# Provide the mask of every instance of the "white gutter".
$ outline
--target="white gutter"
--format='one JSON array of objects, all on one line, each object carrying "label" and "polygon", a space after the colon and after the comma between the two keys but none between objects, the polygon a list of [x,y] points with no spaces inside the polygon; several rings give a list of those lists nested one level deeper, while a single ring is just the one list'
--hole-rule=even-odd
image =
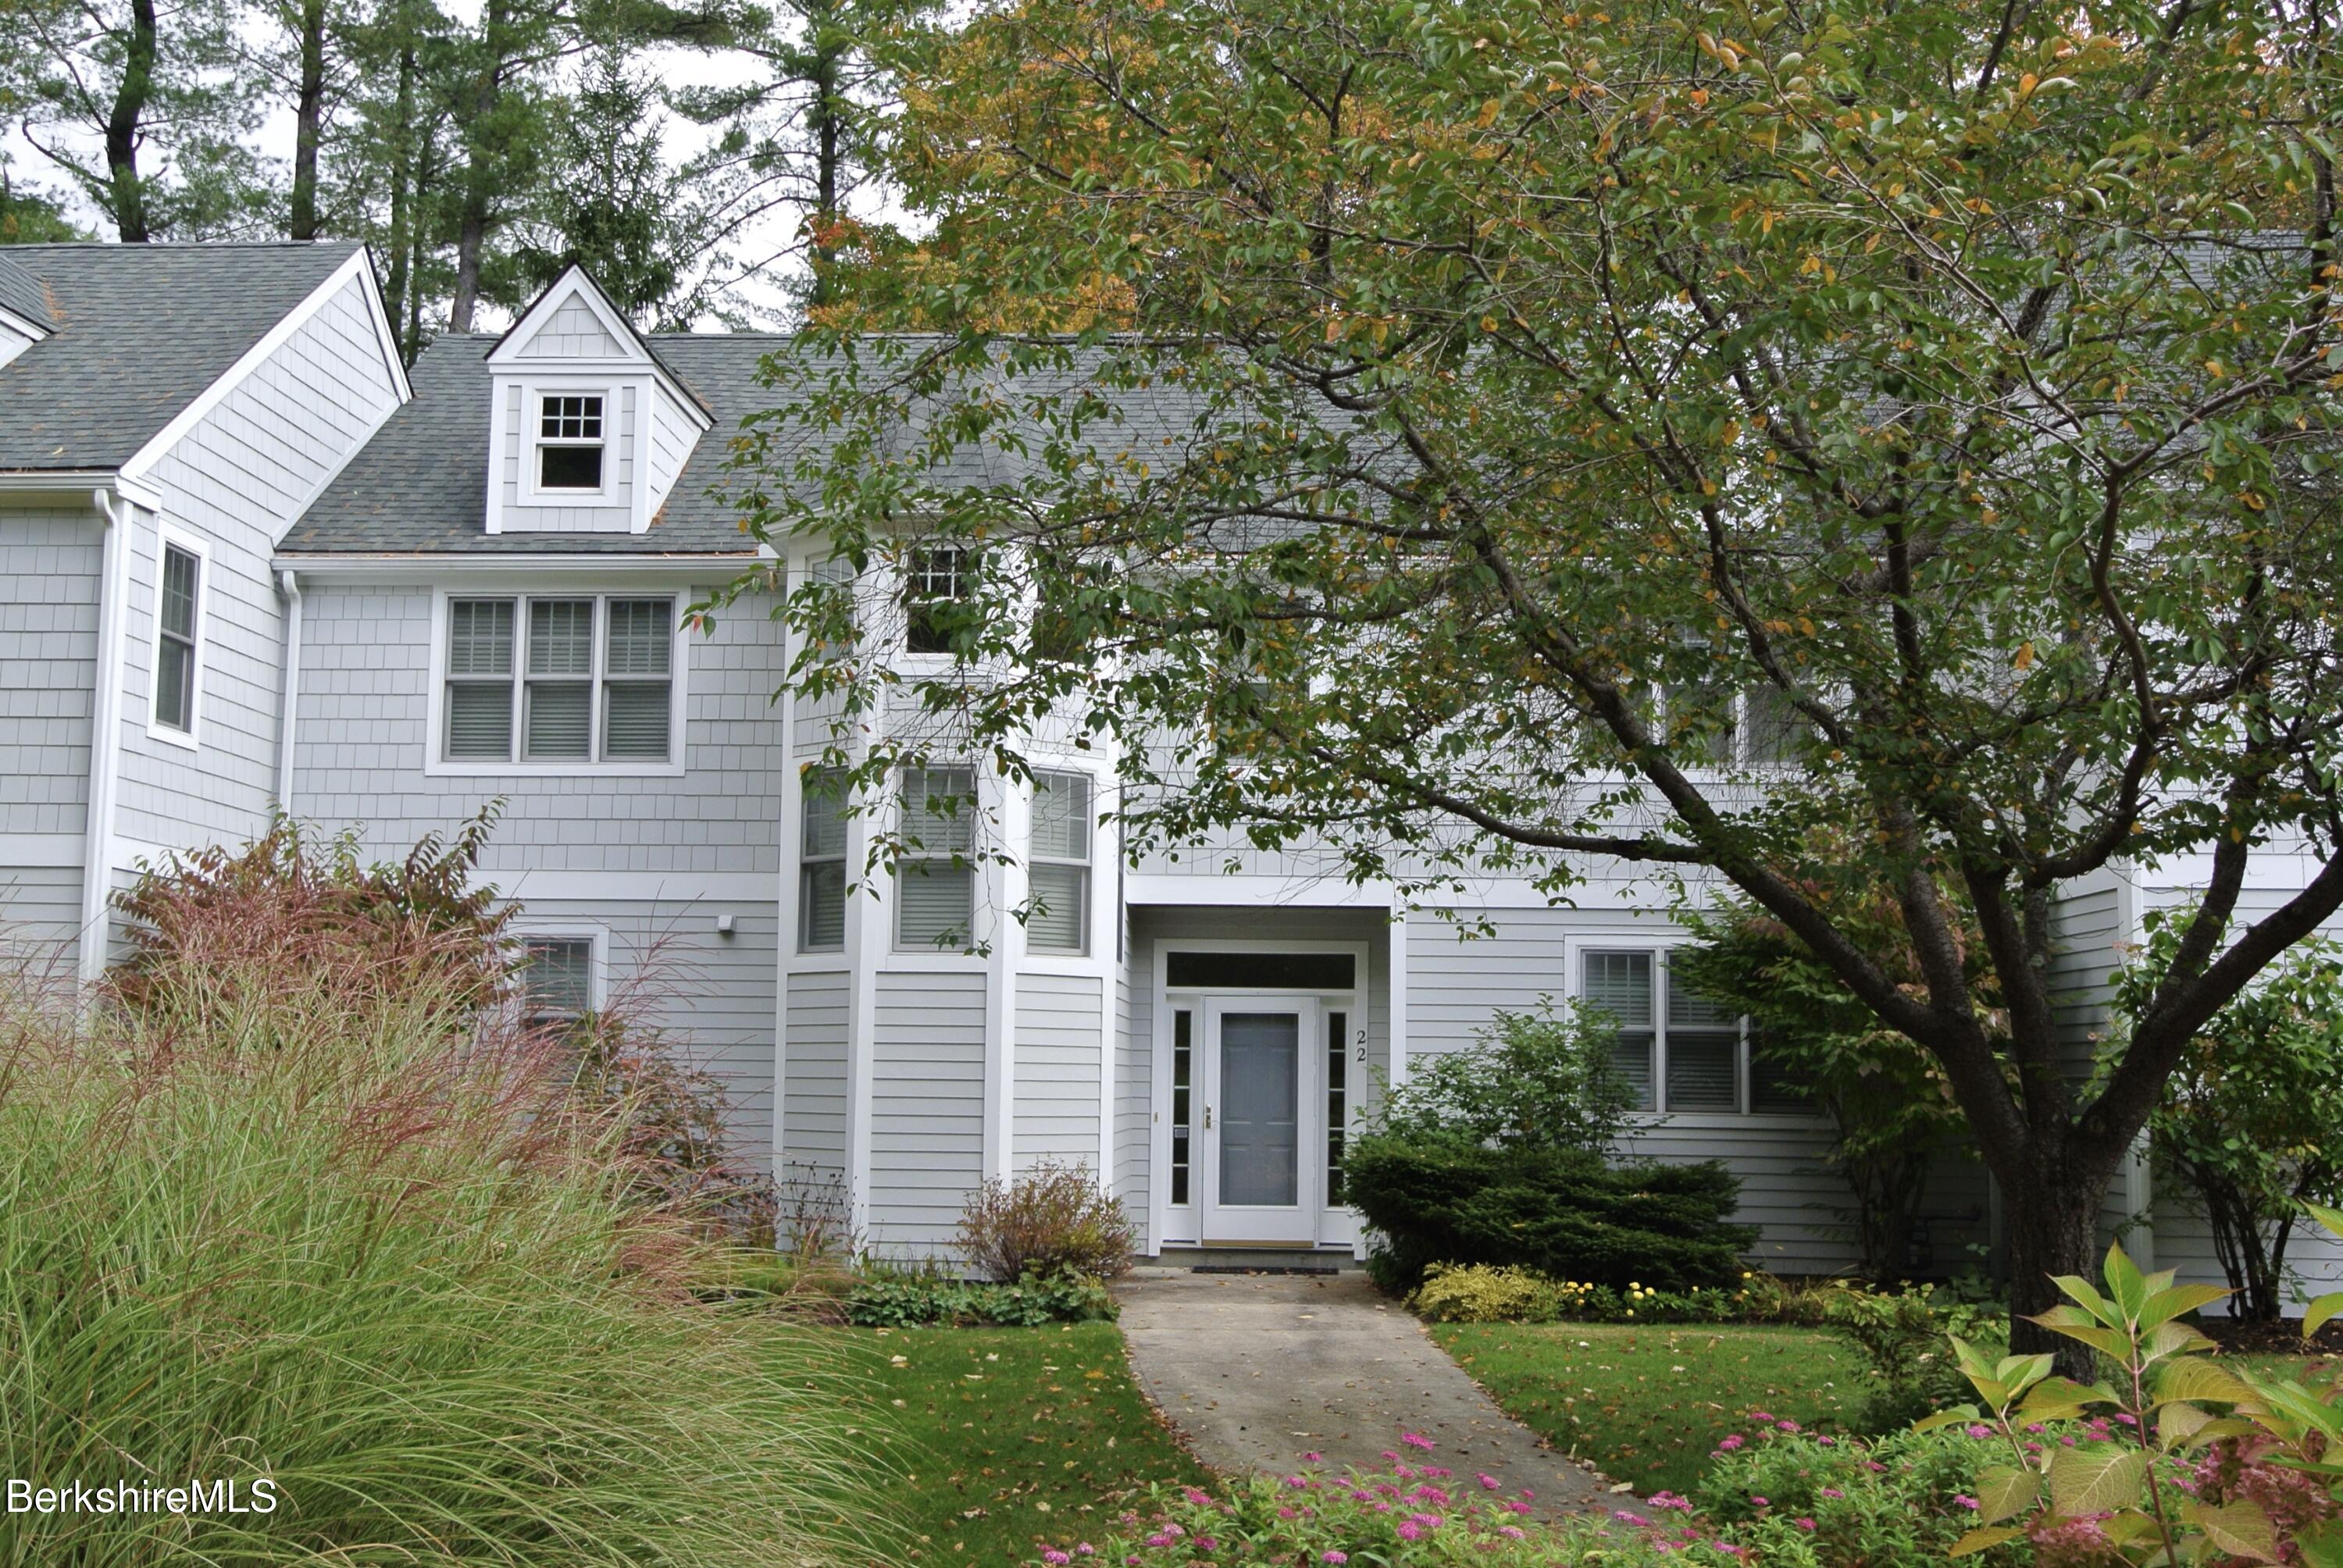
[{"label": "white gutter", "polygon": [[158,493],[110,469],[55,470],[0,470],[0,496],[54,497],[85,498],[96,488],[109,491],[146,509],[159,512],[162,501]]},{"label": "white gutter", "polygon": [[536,578],[550,572],[605,572],[617,576],[639,577],[648,573],[687,575],[705,579],[727,576],[777,559],[769,549],[727,553],[677,554],[638,552],[562,553],[510,551],[387,555],[285,553],[273,558],[271,567],[280,572],[297,570],[308,581],[359,578],[428,581],[444,578],[493,575]]},{"label": "white gutter", "polygon": [[289,568],[278,572],[278,587],[287,602],[286,623],[286,649],[283,663],[284,684],[280,726],[276,807],[279,816],[289,819],[293,815],[293,789],[302,631],[303,597],[297,575]]},{"label": "white gutter", "polygon": [[114,864],[114,816],[121,749],[120,718],[132,499],[117,487],[85,491],[105,524],[99,587],[97,640],[86,803],[81,916],[77,976],[84,984],[93,984],[103,976],[107,955],[108,906]]}]

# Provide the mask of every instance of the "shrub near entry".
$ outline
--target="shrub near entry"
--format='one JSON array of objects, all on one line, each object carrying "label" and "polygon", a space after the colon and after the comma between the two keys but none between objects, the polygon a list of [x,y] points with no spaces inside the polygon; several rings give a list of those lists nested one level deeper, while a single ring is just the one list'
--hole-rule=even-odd
[{"label": "shrub near entry", "polygon": [[1622,1291],[1634,1282],[1671,1290],[1737,1282],[1743,1271],[1740,1253],[1755,1243],[1756,1228],[1728,1222],[1737,1205],[1739,1181],[1719,1163],[1610,1165],[1598,1152],[1519,1145],[1493,1149],[1457,1136],[1414,1137],[1375,1135],[1359,1140],[1344,1160],[1350,1201],[1377,1235],[1367,1266],[1380,1286],[1396,1292],[1413,1290],[1433,1263],[1512,1264]]}]

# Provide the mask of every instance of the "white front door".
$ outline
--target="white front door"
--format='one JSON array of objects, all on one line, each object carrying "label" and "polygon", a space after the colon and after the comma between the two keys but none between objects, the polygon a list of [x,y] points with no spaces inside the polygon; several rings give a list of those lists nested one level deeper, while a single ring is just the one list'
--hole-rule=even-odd
[{"label": "white front door", "polygon": [[1306,1247],[1315,1243],[1322,1177],[1322,1145],[1319,1004],[1312,997],[1262,997],[1210,1000],[1204,1007],[1205,1038],[1201,1064],[1200,1188],[1202,1242],[1206,1246],[1227,1242],[1268,1242]]}]

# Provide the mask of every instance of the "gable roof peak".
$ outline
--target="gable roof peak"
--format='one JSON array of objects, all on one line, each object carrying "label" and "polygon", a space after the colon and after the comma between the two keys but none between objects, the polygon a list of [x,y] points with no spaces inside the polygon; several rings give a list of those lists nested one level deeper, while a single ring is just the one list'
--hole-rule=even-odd
[{"label": "gable roof peak", "polygon": [[[581,263],[571,262],[517,317],[490,347],[488,359],[495,366],[519,359],[584,358],[604,361],[618,358],[656,365],[657,357],[640,331]],[[556,339],[549,350],[539,346],[541,339]]]}]

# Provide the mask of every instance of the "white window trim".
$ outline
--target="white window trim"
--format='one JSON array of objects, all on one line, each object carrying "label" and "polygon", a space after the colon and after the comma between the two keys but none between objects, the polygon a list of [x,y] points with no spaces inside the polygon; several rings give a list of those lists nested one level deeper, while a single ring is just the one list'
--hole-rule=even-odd
[{"label": "white window trim", "polygon": [[[531,922],[509,925],[505,932],[517,960],[525,961],[528,944],[533,941],[584,940],[589,943],[588,982],[588,1011],[599,1012],[608,1006],[610,934],[608,927],[590,922]],[[525,991],[517,999],[526,1002]]]},{"label": "white window trim", "polygon": [[911,557],[918,552],[952,549],[961,554],[960,572],[964,587],[972,593],[975,584],[965,579],[975,568],[979,547],[971,542],[947,539],[906,541],[901,561],[893,566],[889,575],[894,597],[894,618],[900,623],[893,640],[893,653],[906,671],[930,676],[955,668],[959,656],[950,651],[912,650],[909,645],[911,620],[910,590]]},{"label": "white window trim", "polygon": [[1073,947],[1039,947],[1032,944],[1031,921],[1026,924],[1026,951],[1036,959],[1067,960],[1088,959],[1093,944],[1098,887],[1097,859],[1099,779],[1086,769],[1060,767],[1038,767],[1034,769],[1036,788],[1050,776],[1082,779],[1084,793],[1086,857],[1079,860],[1043,856],[1035,850],[1031,813],[1028,817],[1026,855],[1028,904],[1032,900],[1031,870],[1040,866],[1078,867],[1081,871],[1082,905],[1077,922],[1080,940]]},{"label": "white window trim", "polygon": [[809,867],[836,863],[843,875],[855,849],[855,791],[823,795],[825,807],[833,802],[843,817],[844,840],[837,856],[810,856],[805,852],[805,833],[809,816],[809,791],[802,772],[790,780],[796,798],[796,824],[791,850],[797,868],[790,946],[793,956],[809,960],[841,959],[846,950],[848,935],[857,914],[851,877],[846,878],[849,888],[840,939],[836,944],[807,945],[806,872]]},{"label": "white window trim", "polygon": [[[682,610],[689,601],[689,592],[679,588],[633,585],[585,587],[540,584],[529,587],[441,587],[434,590],[431,652],[424,772],[427,778],[679,778],[687,772],[685,747],[689,637]],[[666,761],[518,760],[522,729],[521,692],[526,681],[526,601],[531,598],[591,598],[596,599],[667,598],[677,604],[676,624],[671,630],[669,758]],[[451,759],[445,756],[446,699],[449,603],[458,598],[515,599],[513,760]],[[594,739],[598,751],[603,720],[600,693],[607,654],[607,604],[598,603],[596,614]]]},{"label": "white window trim", "polygon": [[[613,508],[626,505],[628,500],[618,493],[617,475],[623,436],[619,428],[621,406],[618,384],[603,381],[531,381],[522,383],[521,427],[522,459],[519,499],[522,504],[550,508],[564,507]],[[541,487],[539,453],[547,446],[566,447],[588,444],[541,436],[542,407],[546,397],[599,396],[603,401],[603,431],[599,443],[604,455],[600,487],[595,490]]]},{"label": "white window trim", "polygon": [[[199,750],[206,668],[211,618],[212,561],[208,544],[166,522],[158,524],[154,558],[156,570],[150,598],[150,628],[145,693],[147,705],[146,733],[150,739],[189,750]],[[187,729],[182,731],[158,721],[156,702],[162,637],[162,603],[166,552],[174,547],[195,557],[197,563],[195,638],[190,657],[193,664]]]},{"label": "white window trim", "polygon": [[1729,1111],[1709,1109],[1674,1110],[1666,1109],[1666,1057],[1668,1029],[1665,1017],[1666,974],[1670,959],[1676,950],[1692,944],[1688,937],[1664,940],[1656,934],[1618,933],[1571,938],[1564,945],[1568,995],[1575,1001],[1584,999],[1585,960],[1589,954],[1646,953],[1653,958],[1654,1010],[1652,1074],[1654,1108],[1630,1111],[1630,1125],[1724,1129],[1751,1125],[1808,1127],[1827,1124],[1827,1114],[1818,1108],[1795,1112],[1752,1110],[1752,1032],[1746,1014],[1741,1017],[1735,1064],[1735,1109]]}]

